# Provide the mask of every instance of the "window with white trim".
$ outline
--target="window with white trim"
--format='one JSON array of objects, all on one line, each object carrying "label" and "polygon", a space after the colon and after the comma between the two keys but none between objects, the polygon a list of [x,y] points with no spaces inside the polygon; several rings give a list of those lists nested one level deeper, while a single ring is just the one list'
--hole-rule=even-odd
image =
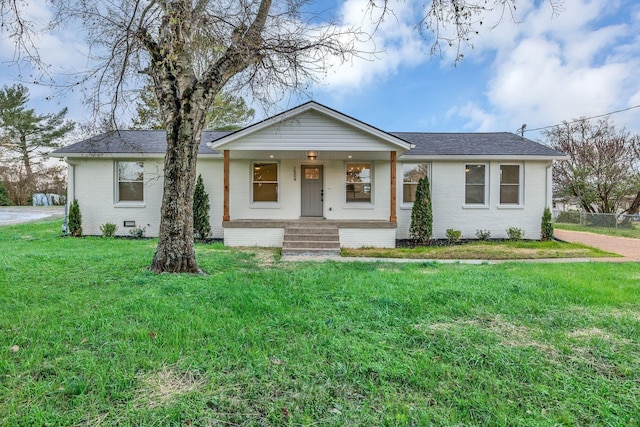
[{"label": "window with white trim", "polygon": [[502,164],[500,167],[500,205],[521,205],[521,166],[517,164]]},{"label": "window with white trim", "polygon": [[144,202],[144,162],[128,161],[118,161],[116,165],[117,176],[116,201],[119,202]]},{"label": "window with white trim", "polygon": [[488,168],[486,164],[465,164],[465,205],[487,205],[487,192],[488,186],[487,181],[488,173]]},{"label": "window with white trim", "polygon": [[252,198],[253,202],[278,202],[278,163],[274,162],[254,162],[252,166]]},{"label": "window with white trim", "polygon": [[372,171],[371,163],[346,163],[346,203],[353,203],[364,202],[371,203],[371,191],[372,187],[371,183]]},{"label": "window with white trim", "polygon": [[416,196],[416,192],[419,180],[424,177],[428,177],[428,164],[405,164],[402,165],[403,175],[403,203],[414,203]]}]

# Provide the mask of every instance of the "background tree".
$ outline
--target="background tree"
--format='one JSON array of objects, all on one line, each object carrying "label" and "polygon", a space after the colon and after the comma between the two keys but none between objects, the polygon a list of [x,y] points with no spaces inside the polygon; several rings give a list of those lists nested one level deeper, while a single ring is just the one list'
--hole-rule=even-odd
[{"label": "background tree", "polygon": [[201,173],[198,177],[195,188],[193,207],[194,234],[202,240],[204,240],[209,236],[211,229],[209,217],[210,211],[209,195],[206,193],[202,177]]},{"label": "background tree", "polygon": [[416,195],[411,214],[410,234],[412,238],[424,243],[431,239],[432,235],[433,219],[429,180],[426,176],[419,179],[416,191]]},{"label": "background tree", "polygon": [[636,195],[640,196],[640,160],[638,156],[640,137],[632,135],[624,129],[617,129],[607,118],[592,122],[585,119],[572,121],[546,131],[548,145],[567,154],[571,159],[554,164],[554,191],[557,195],[577,198],[584,211],[592,213],[616,213],[620,210],[628,210],[633,207],[633,203],[629,206],[627,202]]},{"label": "background tree", "polygon": [[[247,125],[253,118],[255,114],[255,110],[248,107],[244,99],[240,96],[234,96],[224,91],[217,94],[214,98],[213,104],[206,115],[204,130],[232,131],[240,129]],[[161,130],[165,128],[161,115],[161,111],[152,86],[148,85],[140,90],[140,97],[137,102],[136,109],[137,117],[132,118],[132,129],[148,129]]]},{"label": "background tree", "polygon": [[67,107],[55,114],[37,115],[34,109],[27,109],[26,105],[29,101],[29,91],[24,85],[14,85],[9,87],[5,85],[0,92],[0,148],[8,153],[8,159],[22,164],[25,172],[27,181],[32,185],[34,184],[33,173],[34,167],[38,160],[49,151],[62,146],[63,139],[75,126],[73,122],[65,120],[67,112]]},{"label": "background tree", "polygon": [[[37,164],[33,169],[31,177],[28,178],[23,165],[20,163],[15,163],[0,161],[0,181],[2,181],[7,189],[11,204],[20,206],[32,204],[32,197],[34,193],[55,194],[61,196],[60,202],[62,202],[66,193],[66,167],[44,163]],[[50,200],[53,201],[58,200],[56,197]]]},{"label": "background tree", "polygon": [[4,183],[4,182],[0,181],[0,206],[9,206],[13,205],[13,203],[9,195],[9,192],[7,188]]},{"label": "background tree", "polygon": [[[346,28],[324,19],[326,6],[307,0],[176,0],[168,1],[146,0],[58,0],[49,3],[53,9],[53,20],[46,25],[32,26],[21,15],[21,1],[0,0],[1,29],[13,40],[20,51],[18,57],[27,57],[45,70],[33,42],[33,30],[41,28],[82,27],[91,47],[91,60],[94,66],[83,83],[95,83],[91,98],[95,103],[117,106],[126,96],[127,88],[142,74],[152,81],[167,136],[167,148],[164,161],[163,200],[161,210],[158,244],[150,269],[156,272],[199,272],[193,245],[193,200],[197,154],[202,131],[217,94],[224,89],[231,91],[242,89],[249,91],[253,100],[271,103],[274,95],[302,88],[323,75],[330,65],[362,54],[356,44],[370,35],[354,27]],[[480,3],[462,0],[432,0],[429,7],[416,3],[416,9],[428,11],[416,23],[418,28],[431,30],[435,35],[434,47],[467,43],[482,23],[481,17],[499,7],[513,11],[515,0],[490,0]],[[379,22],[393,13],[386,0],[379,2],[363,0],[363,16]],[[445,23],[452,26],[443,30]]]}]

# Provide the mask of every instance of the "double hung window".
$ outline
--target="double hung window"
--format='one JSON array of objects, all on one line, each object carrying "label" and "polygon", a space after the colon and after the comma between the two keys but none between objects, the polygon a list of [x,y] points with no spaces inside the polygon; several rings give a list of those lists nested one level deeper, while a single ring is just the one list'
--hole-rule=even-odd
[{"label": "double hung window", "polygon": [[364,202],[371,203],[372,177],[371,173],[372,169],[370,163],[346,163],[346,203],[353,203]]},{"label": "double hung window", "polygon": [[116,202],[144,202],[144,162],[126,161],[119,161],[116,165],[117,177]]},{"label": "double hung window", "polygon": [[253,202],[278,202],[278,163],[272,162],[254,162],[252,174]]},{"label": "double hung window", "polygon": [[403,203],[414,203],[416,196],[416,192],[419,180],[424,177],[427,177],[428,169],[428,164],[403,164]]},{"label": "double hung window", "polygon": [[487,205],[487,164],[465,164],[465,205]]}]

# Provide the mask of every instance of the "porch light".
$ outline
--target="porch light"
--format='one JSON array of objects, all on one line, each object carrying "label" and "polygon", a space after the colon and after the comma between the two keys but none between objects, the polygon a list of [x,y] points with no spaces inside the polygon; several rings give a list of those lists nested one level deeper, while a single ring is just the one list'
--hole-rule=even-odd
[{"label": "porch light", "polygon": [[317,152],[313,151],[310,151],[306,153],[307,158],[310,160],[316,160],[317,156]]}]

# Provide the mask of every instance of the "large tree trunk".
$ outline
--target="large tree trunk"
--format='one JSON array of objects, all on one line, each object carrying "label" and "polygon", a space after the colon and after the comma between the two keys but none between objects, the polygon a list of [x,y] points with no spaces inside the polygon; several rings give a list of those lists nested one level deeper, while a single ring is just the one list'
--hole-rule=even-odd
[{"label": "large tree trunk", "polygon": [[196,165],[198,148],[201,136],[201,131],[188,125],[167,130],[167,149],[164,161],[164,185],[160,227],[158,244],[150,270],[159,273],[165,272],[176,273],[203,273],[195,260],[193,220],[193,198],[196,174]]},{"label": "large tree trunk", "polygon": [[248,26],[239,26],[233,30],[232,41],[225,54],[214,63],[199,78],[195,70],[192,46],[192,23],[200,17],[192,15],[199,9],[193,9],[190,0],[176,0],[162,4],[164,15],[158,33],[159,43],[144,28],[137,34],[151,55],[151,66],[146,72],[153,78],[155,91],[167,133],[167,148],[164,161],[164,187],[158,245],[150,269],[155,272],[186,273],[202,273],[195,260],[193,220],[193,201],[196,173],[197,155],[206,113],[214,100],[215,96],[228,80],[251,64],[260,60],[261,37],[271,4],[271,0],[261,0],[254,21]]},{"label": "large tree trunk", "polygon": [[[202,130],[198,120],[200,114],[192,114],[196,117],[183,117],[167,127],[167,150],[164,157],[164,189],[162,197],[162,207],[160,211],[160,232],[156,251],[149,269],[157,273],[202,273],[195,256],[193,232],[193,195],[196,177],[196,165]],[[192,104],[187,101],[187,106]]]},{"label": "large tree trunk", "polygon": [[631,226],[631,216],[637,214],[640,208],[640,192],[638,192],[635,197],[626,211],[627,214],[621,223],[620,226],[624,227],[628,227]]}]

